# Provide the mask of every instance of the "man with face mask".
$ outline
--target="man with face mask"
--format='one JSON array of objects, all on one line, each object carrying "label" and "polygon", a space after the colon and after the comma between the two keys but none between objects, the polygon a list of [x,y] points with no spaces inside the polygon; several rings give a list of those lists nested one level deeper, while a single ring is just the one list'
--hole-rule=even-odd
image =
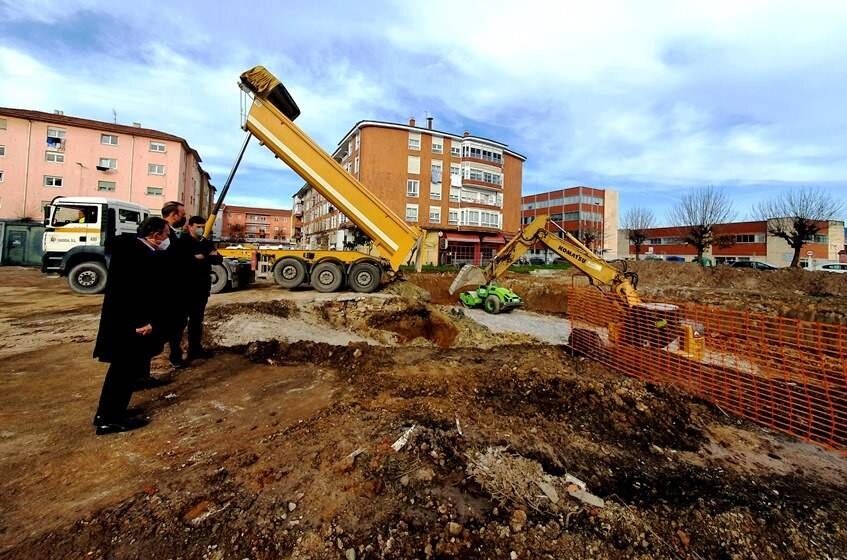
[{"label": "man with face mask", "polygon": [[162,218],[149,217],[140,224],[137,236],[120,236],[112,242],[111,254],[98,334],[93,357],[110,364],[104,382],[94,423],[98,435],[127,431],[145,425],[147,420],[129,417],[127,409],[136,380],[149,377],[151,359],[162,350],[168,330],[166,303],[159,295],[158,289],[166,280],[164,251],[169,234],[168,225]]},{"label": "man with face mask", "polygon": [[173,303],[172,310],[172,321],[170,334],[168,341],[170,352],[169,358],[172,365],[176,368],[185,367],[181,345],[183,331],[187,322],[188,306],[186,288],[180,280],[187,272],[191,256],[185,252],[184,244],[179,243],[186,220],[185,207],[180,201],[169,201],[162,208],[162,217],[169,225],[169,245],[167,249],[169,260],[169,272],[175,280],[168,288],[169,295]]},{"label": "man with face mask", "polygon": [[[203,236],[206,220],[200,216],[194,216],[189,220],[187,231],[178,241],[183,247],[182,251],[191,257],[184,277],[188,319],[188,361],[210,357],[211,353],[202,347],[203,324],[205,308],[210,294],[211,282],[211,265],[222,263],[222,258],[217,252],[212,242]],[[183,333],[181,328],[179,334],[180,339]]]}]

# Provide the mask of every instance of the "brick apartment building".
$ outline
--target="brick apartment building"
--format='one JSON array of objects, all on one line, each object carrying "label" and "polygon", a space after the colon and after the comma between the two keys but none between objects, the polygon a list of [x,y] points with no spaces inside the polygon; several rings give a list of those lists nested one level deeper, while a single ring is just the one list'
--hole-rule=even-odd
[{"label": "brick apartment building", "polygon": [[[426,127],[417,127],[414,118],[406,124],[361,120],[343,137],[332,157],[400,216],[427,231],[426,254],[428,263],[478,263],[491,257],[520,227],[520,202],[522,183],[522,168],[525,157],[509,149],[506,144],[465,133],[461,136],[432,129],[432,118]],[[305,185],[294,197],[295,235],[301,245],[311,248],[342,248],[352,237],[353,225],[318,193]]]},{"label": "brick apartment building", "polygon": [[[618,247],[618,236],[619,208],[617,191],[584,186],[576,186],[552,191],[523,196],[521,207],[521,225],[528,225],[539,215],[547,214],[556,225],[583,241],[597,254],[606,258],[616,258]],[[546,248],[537,247],[530,251],[530,256],[537,256],[550,260],[556,256]],[[557,231],[556,226],[549,226],[550,231]]]},{"label": "brick apartment building", "polygon": [[223,205],[221,212],[221,222],[220,238],[225,240],[238,241],[270,241],[282,243],[290,243],[293,235],[292,223],[292,211],[288,209],[277,209]]},{"label": "brick apartment building", "polygon": [[[724,263],[740,260],[752,260],[765,262],[777,267],[789,266],[794,252],[783,239],[768,235],[768,221],[751,221],[720,224],[714,227],[715,235],[732,237],[734,243],[725,247],[715,245],[703,255],[717,263]],[[692,261],[697,257],[695,248],[682,242],[685,227],[661,227],[647,230],[648,238],[642,249],[641,258],[683,258],[687,261]],[[821,231],[808,243],[802,249],[801,258],[807,263],[809,258],[818,261],[839,261],[839,253],[845,247],[845,236],[844,221],[830,221],[822,224]],[[626,230],[621,230],[618,236],[619,256],[623,258],[635,258],[635,248],[628,240]]]},{"label": "brick apartment building", "polygon": [[102,196],[138,203],[157,213],[165,201],[178,200],[185,202],[187,214],[207,215],[211,208],[214,193],[209,174],[202,169],[200,156],[183,138],[164,132],[143,128],[137,123],[130,126],[31,110],[0,108],[0,219],[41,218],[44,206],[57,196]]}]

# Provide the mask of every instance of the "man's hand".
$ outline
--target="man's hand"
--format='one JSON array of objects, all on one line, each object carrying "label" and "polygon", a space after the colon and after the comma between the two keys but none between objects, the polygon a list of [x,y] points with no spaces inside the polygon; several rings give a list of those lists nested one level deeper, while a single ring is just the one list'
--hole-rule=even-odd
[{"label": "man's hand", "polygon": [[201,254],[195,254],[194,257],[199,260],[203,260],[205,259],[205,255]]},{"label": "man's hand", "polygon": [[217,256],[219,253],[218,254],[217,250],[214,250],[209,253],[210,256]]},{"label": "man's hand", "polygon": [[142,336],[146,336],[153,332],[153,328],[151,324],[148,324],[136,329],[135,328],[136,333]]}]

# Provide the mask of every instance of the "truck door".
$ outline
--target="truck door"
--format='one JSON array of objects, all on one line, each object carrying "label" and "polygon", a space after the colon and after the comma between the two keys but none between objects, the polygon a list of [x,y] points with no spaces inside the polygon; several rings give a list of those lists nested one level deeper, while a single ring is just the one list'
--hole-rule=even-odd
[{"label": "truck door", "polygon": [[76,246],[97,246],[101,244],[101,225],[102,213],[101,205],[95,204],[73,203],[63,203],[55,206],[45,236],[45,252],[50,251],[65,252]]}]

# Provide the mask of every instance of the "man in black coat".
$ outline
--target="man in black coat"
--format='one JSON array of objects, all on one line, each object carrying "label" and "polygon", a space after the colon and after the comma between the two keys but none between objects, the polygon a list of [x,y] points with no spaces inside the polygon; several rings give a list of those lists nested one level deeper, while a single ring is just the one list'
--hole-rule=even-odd
[{"label": "man in black coat", "polygon": [[168,224],[170,244],[167,253],[170,261],[169,270],[174,280],[169,287],[168,291],[172,301],[172,306],[170,332],[167,340],[170,350],[169,358],[172,365],[176,368],[181,368],[185,366],[181,345],[183,332],[188,318],[188,309],[186,288],[181,281],[187,272],[190,264],[190,256],[185,251],[185,244],[179,243],[183,234],[182,229],[186,222],[185,206],[180,202],[171,200],[164,205],[161,212],[163,218]]},{"label": "man in black coat", "polygon": [[[211,265],[222,263],[222,258],[217,252],[212,242],[203,236],[206,220],[200,216],[194,216],[189,220],[187,232],[179,238],[179,243],[183,244],[182,251],[189,256],[185,279],[185,290],[188,313],[188,337],[189,341],[188,360],[211,357],[211,353],[202,347],[203,324],[205,308],[210,294],[211,282]],[[182,330],[178,332],[181,339]]]},{"label": "man in black coat", "polygon": [[140,224],[137,236],[119,236],[113,243],[94,357],[110,364],[104,382],[94,422],[97,435],[127,431],[144,425],[147,421],[130,418],[126,410],[136,381],[149,375],[151,358],[162,350],[165,338],[168,333],[166,303],[161,296],[161,288],[167,284],[167,263],[163,251],[168,247],[168,226],[162,218],[149,217]]}]

